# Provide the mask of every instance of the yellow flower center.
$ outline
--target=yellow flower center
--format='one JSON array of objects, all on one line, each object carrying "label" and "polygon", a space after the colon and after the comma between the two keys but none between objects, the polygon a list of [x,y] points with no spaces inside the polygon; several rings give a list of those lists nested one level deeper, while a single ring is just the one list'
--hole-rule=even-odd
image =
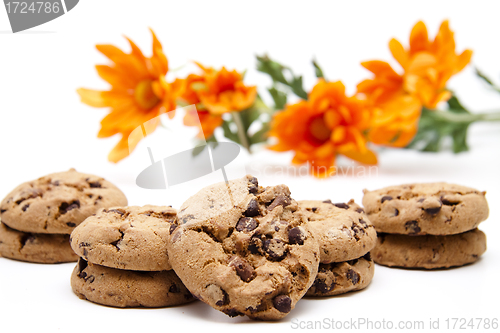
[{"label": "yellow flower center", "polygon": [[153,80],[144,80],[139,82],[136,87],[134,91],[134,97],[138,105],[143,109],[148,110],[152,108],[158,104],[160,100],[155,94],[153,88]]},{"label": "yellow flower center", "polygon": [[310,134],[314,140],[321,144],[328,140],[330,138],[331,132],[331,131],[327,126],[322,115],[318,117],[316,117],[310,122],[309,126],[309,130]]}]

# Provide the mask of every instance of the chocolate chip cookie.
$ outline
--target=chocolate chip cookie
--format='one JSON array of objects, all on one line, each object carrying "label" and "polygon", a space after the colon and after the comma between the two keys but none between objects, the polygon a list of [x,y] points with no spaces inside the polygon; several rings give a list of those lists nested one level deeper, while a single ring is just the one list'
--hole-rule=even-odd
[{"label": "chocolate chip cookie", "polygon": [[51,174],[32,181],[27,182],[20,185],[7,195],[0,205],[0,212],[3,223],[16,230],[35,233],[68,234],[86,218],[101,209],[116,206],[123,206],[127,204],[127,200],[124,194],[115,186],[101,177],[81,173],[72,169],[68,171]]},{"label": "chocolate chip cookie", "polygon": [[332,296],[349,292],[363,289],[367,287],[371,281],[374,275],[374,267],[375,265],[369,253],[366,253],[363,257],[356,259],[344,262],[325,264],[320,264],[317,276],[313,285],[308,291],[306,296]]},{"label": "chocolate chip cookie", "polygon": [[438,235],[447,235],[461,233],[475,228],[488,217],[489,211],[487,202],[485,198],[485,193],[463,186],[445,183],[424,183],[388,187],[374,191],[364,190],[363,204],[370,220],[378,232],[414,235],[423,235],[427,234]]},{"label": "chocolate chip cookie", "polygon": [[319,245],[306,228],[307,219],[295,200],[291,199],[289,188],[284,185],[261,187],[255,177],[248,176],[225,183],[219,183],[205,188],[187,200],[181,207],[178,214],[179,226],[173,231],[168,247],[170,261],[175,271],[190,291],[199,299],[230,316],[246,315],[253,319],[276,320],[284,317],[294,308],[296,303],[307,291],[316,277],[319,261]]},{"label": "chocolate chip cookie", "polygon": [[335,262],[342,262],[359,258],[368,252],[375,246],[377,235],[375,230],[370,221],[364,213],[363,209],[352,200],[347,203],[333,203],[329,200],[323,201],[299,201],[299,207],[304,210],[305,215],[308,219],[307,227],[320,246],[320,262],[325,264]]},{"label": "chocolate chip cookie", "polygon": [[146,205],[142,207],[133,206],[127,207],[118,207],[100,210],[96,215],[89,217],[71,233],[71,245],[73,249],[79,256],[92,263],[113,268],[147,271],[159,271],[172,269],[168,257],[166,244],[170,235],[170,230],[177,226],[177,219],[176,210],[170,207]]},{"label": "chocolate chip cookie", "polygon": [[56,235],[44,234],[26,233],[15,230],[0,222],[0,255],[7,258],[30,262],[51,264],[56,263],[73,262],[78,260],[78,256],[72,250],[69,243],[69,235],[55,234]]},{"label": "chocolate chip cookie", "polygon": [[123,270],[105,267],[89,263],[83,259],[80,259],[71,276],[71,285],[73,290],[79,297],[99,304],[117,307],[164,307],[184,304],[195,300],[177,276],[174,271],[169,271],[147,272]]},{"label": "chocolate chip cookie", "polygon": [[413,268],[424,268],[428,269],[437,268],[446,268],[456,266],[460,266],[477,261],[482,254],[486,251],[486,237],[484,233],[477,229],[454,235],[437,236],[433,235],[415,236],[388,234],[383,233],[379,234],[377,244],[371,253],[374,261],[378,264],[390,266]]}]

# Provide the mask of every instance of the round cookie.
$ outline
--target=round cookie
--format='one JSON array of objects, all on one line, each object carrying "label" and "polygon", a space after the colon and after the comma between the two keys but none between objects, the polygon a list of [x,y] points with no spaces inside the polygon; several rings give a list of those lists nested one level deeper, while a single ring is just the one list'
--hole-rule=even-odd
[{"label": "round cookie", "polygon": [[489,211],[487,202],[485,198],[485,192],[480,192],[474,189],[458,185],[443,183],[423,183],[387,187],[376,191],[370,191],[364,190],[363,205],[370,220],[378,232],[414,235],[423,235],[427,234],[438,235],[447,235],[461,233],[475,228],[488,217]]},{"label": "round cookie", "polygon": [[413,236],[390,234],[379,234],[377,244],[371,253],[375,262],[380,265],[413,268],[424,268],[428,269],[439,268],[446,268],[456,266],[460,266],[477,261],[480,256],[486,251],[486,237],[484,233],[477,229],[460,234],[441,236],[431,235],[417,236]]},{"label": "round cookie", "polygon": [[294,308],[296,303],[307,291],[316,277],[319,261],[319,245],[305,227],[307,220],[295,201],[291,199],[288,187],[281,185],[263,188],[258,186],[257,178],[249,176],[227,183],[219,183],[205,188],[187,200],[179,210],[178,217],[180,225],[173,231],[168,247],[170,261],[175,271],[189,290],[199,299],[230,316],[246,315],[253,319],[276,320],[285,316]]},{"label": "round cookie", "polygon": [[89,216],[95,213],[100,209],[115,206],[123,206],[127,204],[127,200],[124,194],[114,185],[100,177],[81,173],[72,169],[68,171],[51,174],[22,184],[17,187],[4,198],[0,205],[0,210],[2,221],[13,229],[26,232],[58,234],[70,234],[74,228]]},{"label": "round cookie", "polygon": [[142,207],[133,206],[127,207],[117,207],[110,209],[103,209],[95,215],[88,218],[74,230],[71,236],[71,247],[79,256],[92,263],[104,266],[121,269],[147,271],[160,271],[172,269],[168,257],[166,244],[170,234],[170,229],[175,227],[177,223],[176,210],[170,207],[146,205]]},{"label": "round cookie", "polygon": [[299,201],[299,207],[304,210],[308,220],[307,227],[320,246],[320,263],[342,262],[359,258],[371,250],[376,244],[377,233],[361,207],[352,200],[347,203],[332,203],[328,200],[323,202],[319,201],[305,200],[307,201]]},{"label": "round cookie", "polygon": [[15,230],[0,222],[0,255],[7,258],[29,262],[51,264],[56,263],[73,262],[78,260],[78,256],[72,250],[69,243],[69,235],[52,234],[40,234],[26,233]]},{"label": "round cookie", "polygon": [[362,257],[354,260],[344,262],[325,264],[320,264],[317,276],[313,285],[306,294],[306,296],[318,296],[322,297],[327,296],[332,296],[363,289],[367,287],[371,281],[374,275],[374,269],[375,265],[369,252]]},{"label": "round cookie", "polygon": [[164,307],[185,304],[195,300],[177,276],[174,271],[147,272],[123,270],[105,267],[86,262],[85,260],[80,258],[79,262],[73,271],[71,278],[71,285],[74,293],[82,299],[85,299],[95,303],[116,307]]}]

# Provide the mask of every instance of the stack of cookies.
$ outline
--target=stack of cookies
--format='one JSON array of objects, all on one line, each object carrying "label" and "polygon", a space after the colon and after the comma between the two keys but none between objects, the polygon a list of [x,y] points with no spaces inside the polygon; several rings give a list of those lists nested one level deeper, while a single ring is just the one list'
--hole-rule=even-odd
[{"label": "stack of cookies", "polygon": [[376,263],[388,266],[431,269],[465,265],[476,261],[486,251],[486,235],[476,227],[488,217],[489,209],[484,193],[471,188],[447,183],[423,183],[388,187],[374,191],[364,191],[363,205],[369,218],[378,232],[378,243],[371,253]]},{"label": "stack of cookies", "polygon": [[307,292],[306,296],[331,296],[362,289],[368,286],[374,275],[374,265],[369,252],[376,245],[377,233],[365,214],[363,209],[352,200],[347,203],[333,203],[329,200],[325,201],[299,201],[299,207],[303,209],[308,220],[307,227],[320,246],[320,261],[319,270],[314,283]]},{"label": "stack of cookies", "polygon": [[246,176],[244,178],[216,184],[205,188],[187,200],[181,207],[178,214],[179,226],[173,231],[168,247],[169,258],[173,268],[183,282],[195,297],[216,309],[230,316],[246,315],[250,318],[264,320],[277,320],[287,315],[313,284],[317,274],[320,256],[319,244],[306,227],[307,219],[296,201],[291,198],[289,188],[283,185],[262,188],[254,177]]},{"label": "stack of cookies", "polygon": [[127,204],[127,200],[124,194],[115,186],[102,178],[92,175],[80,173],[72,169],[66,172],[55,173],[20,185],[7,195],[0,205],[1,220],[0,225],[0,254],[5,257],[29,262],[44,263],[59,263],[76,261],[77,257],[69,245],[69,235],[73,229],[89,216],[95,213],[102,208]]},{"label": "stack of cookies", "polygon": [[298,203],[290,197],[290,190],[284,185],[261,187],[255,177],[248,176],[239,179],[206,187],[186,201],[181,207],[178,214],[179,227],[174,230],[168,243],[169,259],[176,273],[195,297],[230,316],[245,315],[253,319],[276,320],[285,317],[303,296],[329,296],[365,288],[373,278],[374,266],[369,253],[376,243],[376,232],[361,208],[352,201],[347,204],[333,204],[329,202],[305,201]]},{"label": "stack of cookies", "polygon": [[177,226],[176,210],[169,206],[119,207],[100,210],[97,214],[88,218],[72,232],[70,242],[74,251],[80,257],[71,277],[71,285],[74,291],[79,297],[99,304],[117,307],[162,307],[183,304],[195,300],[172,269],[167,252],[166,245],[171,233]]}]

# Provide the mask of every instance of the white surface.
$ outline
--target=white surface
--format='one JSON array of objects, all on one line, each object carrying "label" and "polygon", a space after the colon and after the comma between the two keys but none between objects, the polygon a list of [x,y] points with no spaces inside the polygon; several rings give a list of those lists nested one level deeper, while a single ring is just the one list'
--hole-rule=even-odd
[{"label": "white surface", "polygon": [[[0,198],[20,183],[50,173],[74,167],[81,171],[100,175],[115,183],[126,193],[130,204],[170,204],[176,207],[202,186],[221,180],[220,172],[164,191],[147,191],[134,186],[135,176],[150,163],[144,143],[131,157],[116,165],[106,162],[106,155],[118,139],[98,140],[95,136],[105,111],[81,105],[75,92],[77,87],[106,88],[93,69],[94,64],[106,62],[95,50],[94,43],[107,43],[127,47],[122,34],[129,36],[149,55],[151,42],[147,27],[153,27],[163,44],[173,69],[193,59],[217,67],[223,65],[240,70],[248,68],[247,82],[265,87],[269,81],[254,70],[254,55],[266,52],[304,75],[307,89],[314,84],[313,70],[308,61],[315,55],[330,79],[342,79],[350,92],[354,91],[355,84],[369,75],[359,65],[360,60],[391,58],[386,44],[393,35],[407,45],[410,28],[419,18],[425,21],[432,37],[443,19],[448,18],[456,36],[458,50],[474,49],[473,63],[496,79],[500,72],[500,51],[497,41],[499,3],[483,1],[473,6],[470,2],[443,1],[342,3],[312,1],[308,3],[253,1],[247,5],[234,2],[204,1],[88,1],[82,1],[65,16],[24,33],[11,35],[5,12],[0,8]],[[400,150],[379,151],[380,166],[368,176],[348,160],[340,160],[341,165],[354,171],[326,180],[294,175],[288,164],[291,154],[276,154],[262,150],[251,156],[243,154],[227,168],[230,178],[246,171],[255,174],[263,185],[288,184],[295,199],[330,199],[334,201],[361,200],[363,188],[372,189],[405,182],[448,181],[486,190],[491,212],[489,219],[479,227],[488,235],[488,250],[478,263],[457,269],[430,272],[376,267],[374,282],[364,291],[318,300],[302,299],[293,312],[279,323],[252,322],[242,317],[232,319],[199,302],[182,307],[159,309],[114,309],[79,300],[71,291],[68,281],[74,264],[52,265],[29,264],[0,258],[0,316],[2,331],[84,331],[144,332],[148,330],[202,329],[212,331],[252,331],[270,328],[293,332],[299,321],[322,321],[329,318],[341,321],[363,318],[373,321],[423,321],[427,330],[431,319],[440,319],[440,329],[446,328],[445,318],[498,318],[500,241],[499,212],[500,193],[499,170],[500,124],[473,125],[470,132],[471,151],[456,156],[450,153],[429,154]],[[490,92],[474,77],[471,66],[449,83],[468,106],[475,110],[500,108],[500,95]]]}]

